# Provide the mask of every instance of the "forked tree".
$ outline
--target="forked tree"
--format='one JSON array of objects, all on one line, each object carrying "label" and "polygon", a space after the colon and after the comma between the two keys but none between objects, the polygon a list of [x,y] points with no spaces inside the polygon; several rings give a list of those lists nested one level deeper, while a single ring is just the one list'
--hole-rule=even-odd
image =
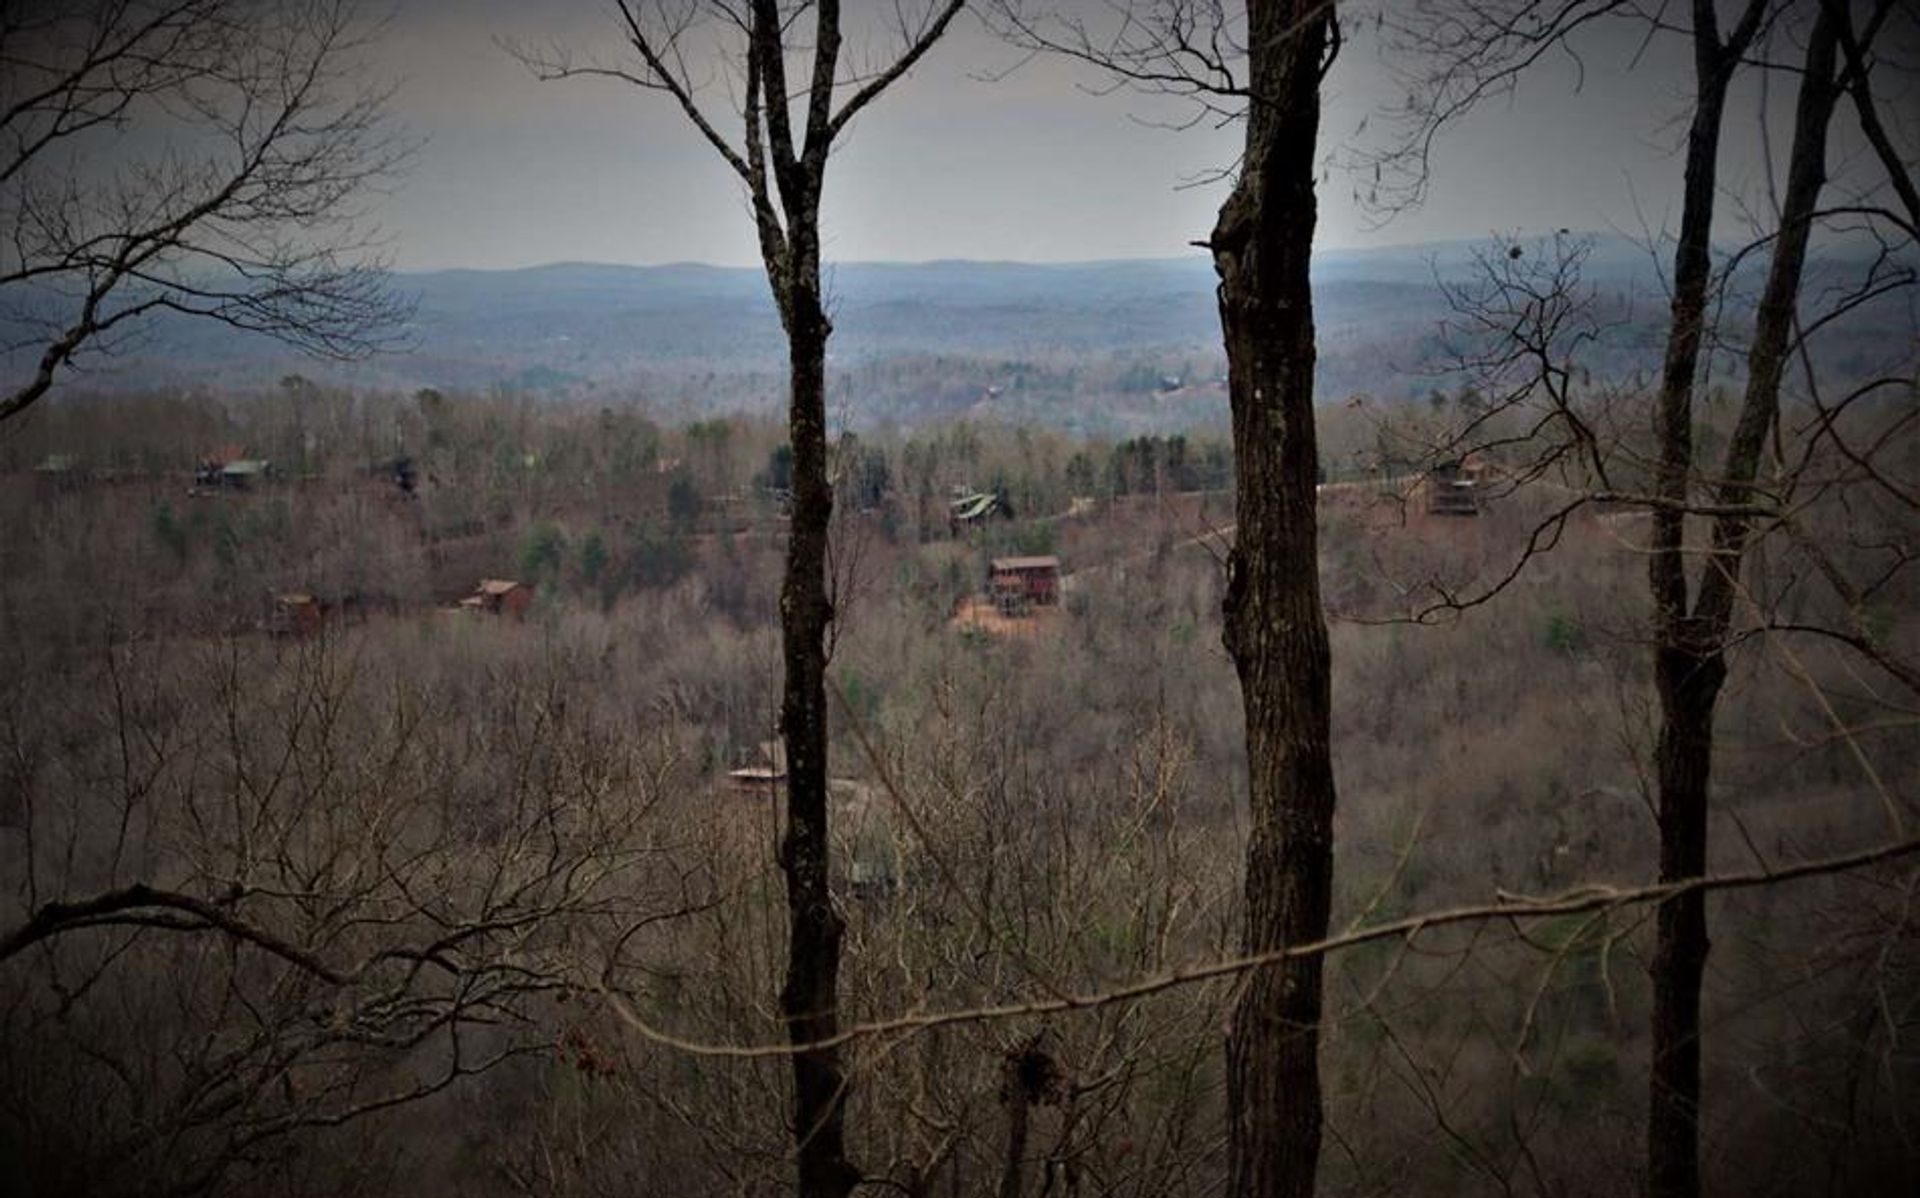
[{"label": "forked tree", "polygon": [[[1769,502],[1765,488],[1756,486],[1768,434],[1775,426],[1811,232],[1826,174],[1827,129],[1836,102],[1835,69],[1838,23],[1824,5],[1809,36],[1777,238],[1748,356],[1748,380],[1741,411],[1713,491],[1720,507],[1711,520],[1710,547],[1689,603],[1685,520],[1694,482],[1691,360],[1668,361],[1656,420],[1660,458],[1649,572],[1654,602],[1655,674],[1661,717],[1656,753],[1662,881],[1703,877],[1707,868],[1709,794],[1716,705],[1727,674],[1727,644],[1745,556],[1754,523],[1755,501]],[[1654,1000],[1648,1139],[1649,1191],[1658,1198],[1690,1198],[1700,1192],[1699,1143],[1701,991],[1709,945],[1704,896],[1694,891],[1659,907],[1652,973]],[[1669,359],[1697,354],[1699,311],[1681,312],[1676,304]],[[1676,264],[1696,273],[1704,267],[1705,245],[1700,243]],[[1706,35],[1712,37],[1711,4],[1705,4]],[[1689,193],[1699,184],[1690,168]]]},{"label": "forked tree", "polygon": [[[1714,0],[1695,0],[1680,31],[1690,43],[1695,74],[1662,367],[1654,406],[1648,493],[1622,493],[1606,478],[1605,457],[1558,387],[1546,386],[1581,460],[1595,463],[1600,495],[1647,509],[1654,680],[1659,706],[1655,769],[1662,883],[1682,884],[1706,876],[1715,713],[1726,677],[1744,565],[1758,529],[1785,526],[1805,469],[1768,446],[1779,430],[1783,381],[1812,329],[1912,278],[1889,246],[1911,245],[1920,223],[1910,156],[1889,134],[1879,111],[1895,60],[1876,60],[1874,46],[1910,33],[1911,17],[1885,1],[1867,6],[1860,21],[1846,0],[1745,0],[1724,26]],[[1719,284],[1713,259],[1722,134],[1730,86],[1740,71],[1775,70],[1796,77],[1798,90],[1783,180],[1765,234],[1769,265],[1746,339],[1744,388],[1732,434],[1718,463],[1703,463],[1695,446],[1696,404]],[[1588,23],[1617,18],[1646,23],[1647,37],[1673,31],[1668,21],[1621,3],[1466,5],[1430,0],[1396,18],[1399,47],[1421,62],[1411,107],[1412,135],[1387,161],[1407,171],[1391,202],[1415,202],[1426,185],[1426,158],[1440,129],[1487,97],[1506,93],[1546,52],[1570,43]],[[1662,1198],[1690,1198],[1700,1192],[1701,994],[1710,943],[1703,894],[1695,888],[1660,904],[1650,972],[1654,999],[1647,1135],[1648,1191]],[[1809,319],[1800,310],[1809,245],[1826,212],[1829,131],[1840,101],[1851,96],[1876,180],[1842,204],[1845,215],[1879,237],[1882,255],[1832,314]],[[1843,636],[1903,682],[1912,671],[1868,638]],[[1813,445],[1829,438],[1845,452],[1837,411],[1818,405]],[[1799,47],[1792,62],[1767,62],[1760,48],[1771,30]],[[1872,394],[1895,377],[1857,389],[1839,408]],[[1561,368],[1541,357],[1546,374]]]},{"label": "forked tree", "polygon": [[[617,13],[630,59],[620,63],[577,61],[563,54],[520,53],[541,77],[607,76],[668,97],[746,188],[766,276],[788,341],[792,511],[780,608],[784,678],[779,722],[788,762],[787,817],[780,851],[791,931],[781,1006],[793,1052],[793,1130],[801,1195],[845,1195],[862,1177],[845,1150],[844,1115],[850,1082],[837,1047],[826,1043],[838,1033],[838,984],[843,925],[831,892],[828,777],[827,636],[834,612],[829,579],[828,545],[833,507],[826,411],[826,348],[832,331],[821,274],[820,209],[831,151],[858,114],[910,70],[943,35],[966,0],[941,0],[892,10],[898,55],[876,65],[845,60],[840,0],[618,0]],[[737,109],[717,113],[701,90],[704,71],[730,72]],[[721,131],[728,119],[739,121],[737,139]]]}]

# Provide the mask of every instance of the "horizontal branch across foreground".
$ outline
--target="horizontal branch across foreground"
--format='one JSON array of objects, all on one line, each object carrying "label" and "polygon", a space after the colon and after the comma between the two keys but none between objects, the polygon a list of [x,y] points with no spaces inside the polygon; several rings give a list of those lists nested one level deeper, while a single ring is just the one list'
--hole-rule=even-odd
[{"label": "horizontal branch across foreground", "polygon": [[778,1057],[877,1036],[918,1031],[942,1026],[1086,1010],[1142,999],[1171,989],[1240,974],[1291,959],[1324,954],[1380,940],[1403,937],[1409,942],[1426,930],[1458,924],[1505,919],[1536,919],[1661,902],[1686,893],[1744,889],[1852,870],[1920,854],[1920,838],[1908,838],[1853,853],[1807,861],[1780,868],[1705,876],[1671,883],[1635,887],[1587,886],[1546,898],[1517,897],[1496,903],[1459,907],[1355,929],[1314,942],[1183,968],[1094,994],[908,1015],[851,1025],[834,1036],[814,1044],[723,1045],[687,1040],[648,1024],[623,997],[602,987],[600,991],[623,1022],[650,1042],[692,1055],[744,1059]]},{"label": "horizontal branch across foreground", "polygon": [[[1920,853],[1920,838],[1906,838],[1852,853],[1812,860],[1778,868],[1705,876],[1678,882],[1635,887],[1587,886],[1546,898],[1510,897],[1498,902],[1452,908],[1354,929],[1314,942],[1182,968],[1100,992],[1083,995],[1062,994],[1026,1002],[910,1014],[852,1025],[830,1038],[812,1044],[727,1045],[688,1040],[648,1024],[624,997],[603,986],[596,988],[623,1022],[649,1042],[696,1056],[744,1059],[779,1057],[873,1037],[950,1025],[1086,1010],[1142,999],[1168,990],[1240,974],[1287,960],[1325,954],[1381,940],[1404,937],[1409,943],[1425,931],[1458,924],[1506,919],[1530,920],[1661,902],[1685,893],[1746,889],[1882,864]],[[140,884],[77,901],[48,903],[0,937],[0,963],[42,940],[84,928],[160,926],[179,931],[218,931],[244,941],[335,984],[350,984],[377,960],[412,954],[387,951],[356,967],[340,968],[268,931],[240,919],[228,909],[191,896]],[[161,923],[153,917],[163,913],[186,917],[194,922]]]}]

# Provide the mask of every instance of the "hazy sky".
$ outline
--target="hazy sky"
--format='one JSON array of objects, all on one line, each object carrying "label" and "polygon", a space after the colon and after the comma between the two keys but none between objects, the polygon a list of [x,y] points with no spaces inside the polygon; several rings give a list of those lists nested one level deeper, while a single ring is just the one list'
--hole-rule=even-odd
[{"label": "hazy sky", "polygon": [[[410,172],[375,209],[400,268],[515,267],[556,261],[753,263],[756,254],[740,186],[665,96],[603,80],[540,82],[496,44],[503,38],[617,52],[617,26],[600,0],[557,0],[532,6],[495,0],[404,0],[380,47],[378,69],[398,79],[395,113],[424,143]],[[828,257],[837,260],[1011,259],[1036,261],[1178,256],[1209,229],[1224,186],[1190,183],[1231,158],[1239,129],[1156,127],[1185,110],[1131,94],[1091,95],[1097,76],[1058,60],[1037,60],[997,82],[981,78],[1017,57],[966,16],[946,42],[855,125],[829,172],[825,218]],[[1536,75],[1515,98],[1490,104],[1441,143],[1430,203],[1378,229],[1349,197],[1354,182],[1336,170],[1322,187],[1321,245],[1345,247],[1486,236],[1491,232],[1622,229],[1672,222],[1680,164],[1674,148],[1691,78],[1682,47],[1656,47],[1629,71],[1631,39],[1595,43],[1580,86],[1566,61]],[[1351,140],[1364,117],[1398,92],[1373,47],[1351,44],[1329,83],[1323,145]],[[1751,106],[1730,116],[1730,138],[1757,141]],[[1734,151],[1733,182],[1753,171],[1753,154]]]}]

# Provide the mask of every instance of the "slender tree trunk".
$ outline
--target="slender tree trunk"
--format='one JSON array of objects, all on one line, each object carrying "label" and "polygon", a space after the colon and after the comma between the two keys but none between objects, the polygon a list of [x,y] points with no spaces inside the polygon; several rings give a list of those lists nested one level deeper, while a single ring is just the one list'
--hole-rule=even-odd
[{"label": "slender tree trunk", "polygon": [[[1657,914],[1656,946],[1651,965],[1654,1001],[1648,1142],[1650,1193],[1659,1198],[1688,1198],[1699,1193],[1698,1115],[1700,1095],[1700,996],[1709,943],[1703,896],[1697,890],[1660,905]],[[1656,759],[1661,880],[1674,881],[1704,875],[1706,862],[1708,798],[1716,701],[1727,669],[1718,649],[1693,650],[1687,622],[1670,641],[1664,638],[1656,651],[1656,682],[1662,716]]]},{"label": "slender tree trunk", "polygon": [[[1703,876],[1706,868],[1714,715],[1727,670],[1724,649],[1752,522],[1744,516],[1720,516],[1713,521],[1712,546],[1691,611],[1687,605],[1681,514],[1657,519],[1651,575],[1656,611],[1656,680],[1662,723],[1656,752],[1662,882]],[[1812,222],[1825,181],[1826,133],[1839,92],[1833,83],[1838,27],[1824,5],[1809,37],[1779,229],[1748,355],[1748,387],[1720,478],[1717,499],[1723,507],[1751,504],[1766,436],[1775,421]],[[1703,895],[1696,891],[1666,902],[1658,912],[1653,974],[1654,1002],[1648,1138],[1649,1193],[1656,1198],[1697,1198],[1701,1188],[1699,1157],[1701,990],[1710,946]],[[1682,501],[1689,489],[1692,361],[1687,361],[1682,401],[1672,374],[1664,381],[1661,412],[1661,492]],[[1700,146],[1690,141],[1686,215],[1696,221],[1698,246],[1682,245],[1681,265],[1695,249],[1704,260],[1708,217],[1695,212],[1696,203],[1711,206],[1711,162],[1696,168]],[[1700,335],[1682,326],[1681,296],[1676,290],[1668,366],[1675,367],[1674,343]],[[1705,92],[1695,122],[1710,114],[1717,130],[1724,80],[1708,109]],[[1696,196],[1696,169],[1707,176]],[[1691,311],[1697,323],[1705,306]]]},{"label": "slender tree trunk", "polygon": [[1008,1122],[1007,1144],[998,1191],[998,1198],[1021,1198],[1023,1183],[1023,1169],[1029,1137],[1031,1108],[1030,1098],[1016,1087],[1008,1101]]},{"label": "slender tree trunk", "polygon": [[[831,326],[821,303],[816,210],[789,203],[787,255],[772,281],[789,341],[790,377],[789,433],[793,451],[791,523],[780,607],[784,677],[781,728],[787,755],[788,817],[780,855],[787,886],[790,932],[787,973],[780,1000],[792,1045],[813,1043],[838,1034],[837,991],[843,923],[831,895],[827,756],[826,631],[833,614],[828,592],[827,545],[833,500],[829,477],[825,408],[825,358]],[[800,1194],[805,1198],[844,1198],[861,1178],[845,1151],[844,1122],[847,1083],[838,1048],[815,1048],[793,1055],[793,1112]]]},{"label": "slender tree trunk", "polygon": [[[1330,686],[1329,651],[1318,585],[1313,394],[1315,349],[1308,267],[1316,215],[1313,174],[1319,116],[1318,87],[1331,24],[1330,8],[1317,0],[1253,0],[1249,5],[1252,99],[1240,175],[1211,236],[1229,374],[1235,450],[1238,524],[1225,603],[1225,642],[1241,680],[1250,778],[1251,832],[1246,862],[1244,949],[1258,952],[1321,938],[1329,925],[1334,789],[1329,750]],[[1317,1056],[1322,998],[1321,964],[1317,956],[1268,968],[1248,976],[1234,1013],[1227,1044],[1231,1195],[1306,1198],[1314,1188],[1323,1118]]]},{"label": "slender tree trunk", "polygon": [[[1693,475],[1693,398],[1711,277],[1711,236],[1717,188],[1717,160],[1732,64],[1713,30],[1713,0],[1700,0],[1695,5],[1696,98],[1687,144],[1681,224],[1676,248],[1669,331],[1656,416],[1658,463],[1654,490],[1670,504],[1653,508],[1648,578],[1654,602],[1656,687],[1662,716],[1656,755],[1661,878],[1668,881],[1702,875],[1706,864],[1708,784],[1711,766],[1713,710],[1725,673],[1724,662],[1701,640],[1688,616],[1684,508]],[[1654,996],[1648,1135],[1649,1192],[1657,1198],[1679,1198],[1698,1194],[1699,996],[1709,944],[1703,896],[1695,891],[1658,908],[1655,952],[1650,967]]]},{"label": "slender tree trunk", "polygon": [[1711,273],[1711,238],[1717,191],[1717,167],[1726,95],[1742,42],[1723,49],[1716,32],[1713,0],[1696,0],[1694,41],[1696,98],[1687,141],[1681,221],[1674,262],[1674,287],[1655,423],[1658,457],[1654,490],[1667,504],[1653,508],[1649,579],[1655,603],[1657,644],[1678,648],[1688,602],[1684,549],[1685,502],[1692,475],[1693,392],[1703,338]]}]

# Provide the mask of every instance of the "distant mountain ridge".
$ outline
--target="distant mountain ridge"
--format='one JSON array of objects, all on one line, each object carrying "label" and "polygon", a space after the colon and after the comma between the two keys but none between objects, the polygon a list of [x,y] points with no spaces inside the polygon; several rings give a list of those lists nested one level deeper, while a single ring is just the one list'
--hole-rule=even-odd
[{"label": "distant mountain ridge", "polygon": [[[783,355],[777,322],[760,269],[687,263],[646,266],[568,262],[505,270],[453,269],[395,275],[395,289],[418,302],[409,336],[417,348],[345,374],[413,380],[461,386],[504,380],[531,364],[588,378],[614,379],[643,359],[660,364],[718,358],[739,367],[778,367]],[[1199,251],[1188,257],[1056,264],[955,260],[914,263],[837,263],[824,270],[836,316],[835,359],[855,361],[873,354],[983,352],[1020,356],[1059,350],[1206,348],[1218,342],[1212,261]],[[1464,242],[1379,249],[1323,251],[1315,260],[1320,305],[1327,318],[1405,316],[1432,306],[1434,277],[1463,274],[1470,249]],[[148,364],[301,363],[272,342],[248,338],[216,326],[173,320],[138,356]],[[309,365],[309,374],[332,374],[330,366]]]},{"label": "distant mountain ridge", "polygon": [[[682,263],[648,266],[569,262],[506,270],[453,269],[395,275],[395,290],[416,300],[415,318],[404,332],[411,349],[355,364],[313,362],[269,341],[182,317],[164,320],[140,343],[85,381],[96,390],[182,386],[245,389],[297,372],[327,383],[370,388],[510,389],[559,398],[636,392],[702,411],[771,403],[784,362],[784,346],[763,275],[758,268]],[[839,263],[825,269],[834,318],[833,367],[865,392],[916,390],[920,398],[875,401],[883,411],[953,410],[960,398],[921,401],[932,382],[900,383],[904,362],[936,375],[947,359],[954,375],[985,381],[1002,363],[1027,375],[1055,377],[1057,386],[1033,388],[1023,418],[1050,419],[1045,404],[1089,390],[1087,369],[1115,360],[1139,370],[1209,376],[1221,367],[1212,262],[1199,250],[1187,257],[1056,264],[953,260],[907,263]],[[1317,252],[1313,263],[1323,398],[1367,391],[1387,398],[1427,393],[1447,303],[1440,283],[1472,277],[1477,255],[1500,256],[1506,243],[1489,239]],[[1660,261],[1639,243],[1611,234],[1590,236],[1581,282],[1642,324],[1661,315]],[[1628,337],[1599,370],[1638,369],[1656,360],[1657,337]],[[1549,252],[1550,238],[1512,242],[1523,255]]]}]

